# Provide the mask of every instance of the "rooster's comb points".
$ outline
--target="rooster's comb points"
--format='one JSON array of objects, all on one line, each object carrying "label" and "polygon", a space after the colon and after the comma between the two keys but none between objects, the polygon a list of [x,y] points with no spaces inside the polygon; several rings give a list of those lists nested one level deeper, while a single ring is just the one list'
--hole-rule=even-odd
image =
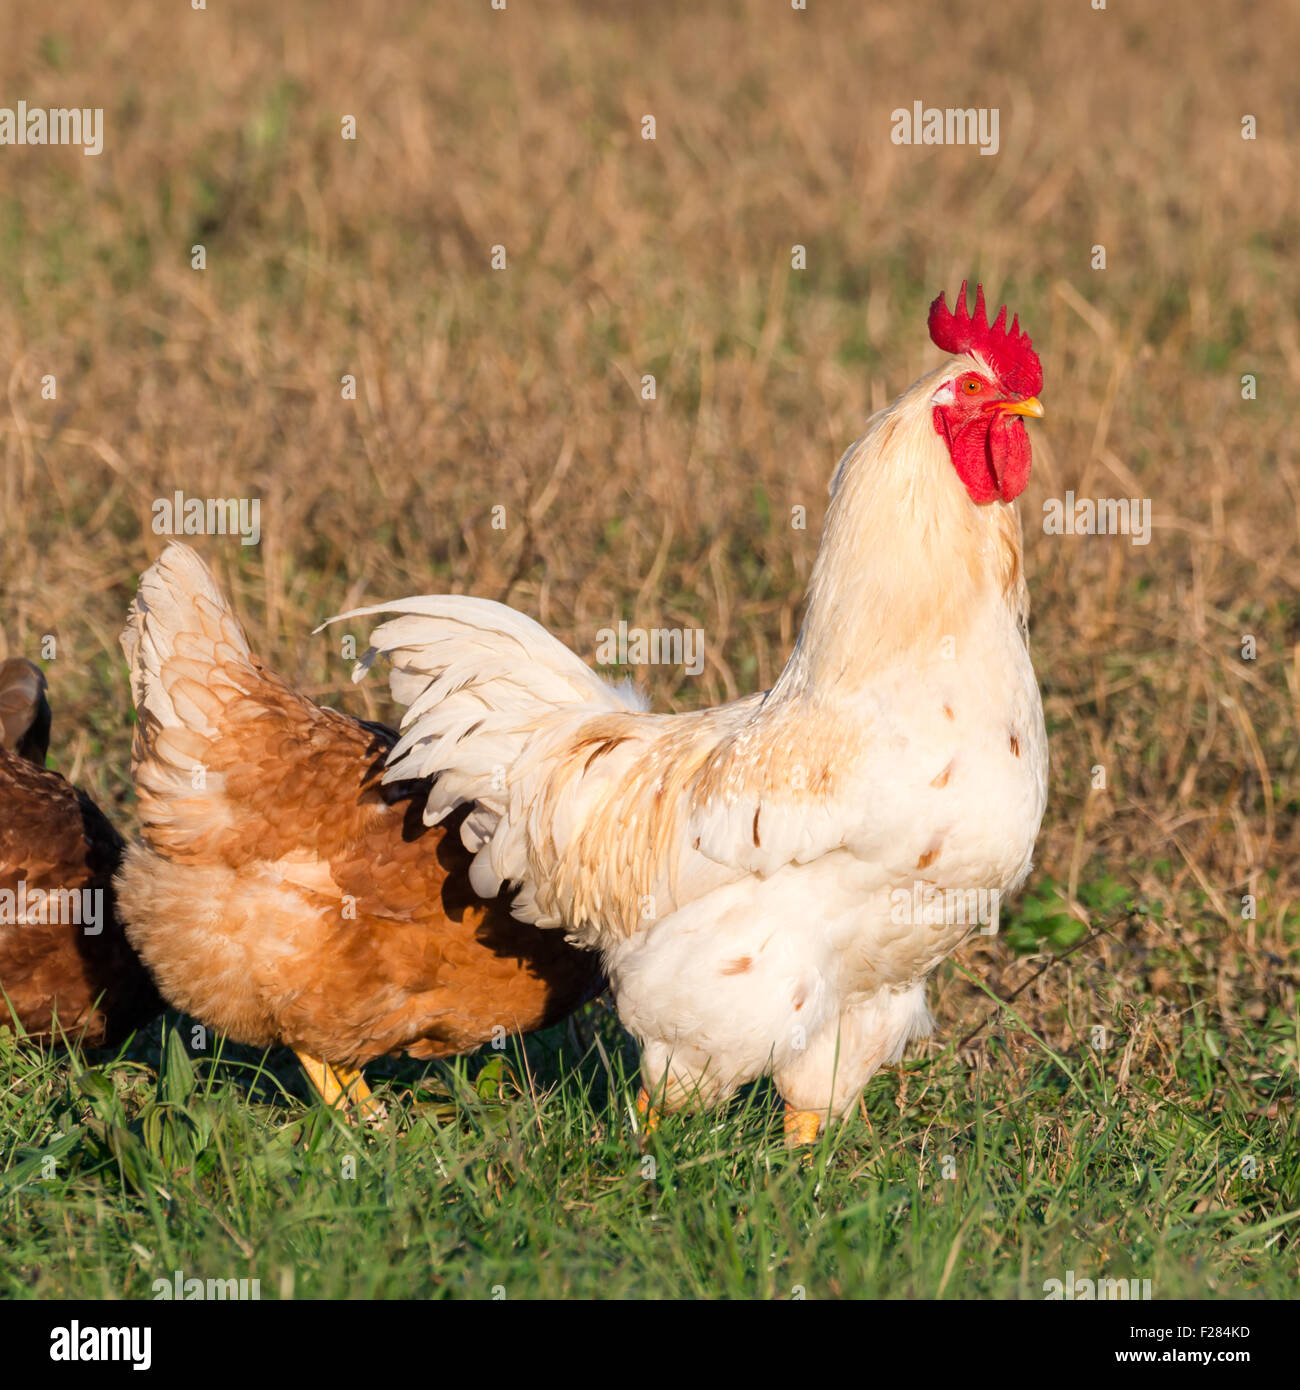
[{"label": "rooster's comb points", "polygon": [[988,323],[982,286],[977,283],[974,315],[969,314],[967,307],[967,281],[963,281],[955,312],[948,308],[943,291],[931,304],[929,314],[929,331],[933,342],[944,351],[956,354],[978,352],[987,362],[1004,388],[1017,395],[1034,396],[1043,388],[1041,364],[1028,335],[1019,329],[1018,315],[1014,317],[1009,331],[1006,325],[1006,305],[1001,307],[993,324]]}]

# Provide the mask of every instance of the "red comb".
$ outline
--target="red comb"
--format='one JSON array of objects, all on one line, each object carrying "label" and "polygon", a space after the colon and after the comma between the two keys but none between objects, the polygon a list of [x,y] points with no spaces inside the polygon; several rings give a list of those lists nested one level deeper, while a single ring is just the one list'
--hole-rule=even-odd
[{"label": "red comb", "polygon": [[1006,306],[1002,306],[994,323],[990,325],[987,320],[982,285],[977,285],[974,316],[968,313],[966,304],[967,282],[963,281],[955,312],[948,310],[943,292],[931,304],[929,312],[929,331],[933,342],[943,350],[954,354],[977,352],[990,366],[1002,387],[1015,395],[1034,396],[1042,389],[1043,380],[1041,364],[1028,335],[1019,329],[1018,314],[1013,320],[1009,331],[1006,325]]}]

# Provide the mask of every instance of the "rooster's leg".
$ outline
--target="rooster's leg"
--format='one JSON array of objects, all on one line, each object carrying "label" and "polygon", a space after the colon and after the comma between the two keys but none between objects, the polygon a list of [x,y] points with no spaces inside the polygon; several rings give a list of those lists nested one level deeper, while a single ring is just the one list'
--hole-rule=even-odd
[{"label": "rooster's leg", "polygon": [[784,1118],[785,1144],[787,1148],[796,1148],[816,1143],[824,1117],[821,1112],[795,1109],[787,1103]]}]

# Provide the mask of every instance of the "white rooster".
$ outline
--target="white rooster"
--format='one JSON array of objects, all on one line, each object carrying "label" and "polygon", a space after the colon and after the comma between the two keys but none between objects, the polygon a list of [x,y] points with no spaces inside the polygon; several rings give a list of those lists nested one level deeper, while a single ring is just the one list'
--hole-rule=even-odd
[{"label": "white rooster", "polygon": [[1015,498],[1027,482],[1031,454],[1022,416],[1040,416],[1041,364],[1017,322],[987,321],[981,287],[971,316],[964,287],[955,313],[939,295],[928,319],[933,342],[952,355],[875,417],[839,464],[799,640],[773,689],[719,708],[681,715],[652,714],[627,686],[611,686],[533,620],[499,603],[471,597],[417,597],[341,615],[400,614],[375,630],[355,679],[383,652],[392,662],[392,695],[408,709],[385,778],[436,777],[424,814],[434,822],[469,804],[462,830],[479,894],[515,886],[514,914],[601,953],[622,1021],[641,1044],[642,1113],[716,1103],[767,1072],[785,1101],[787,1142],[811,1143],[827,1120],[843,1117],[877,1069],[930,1029],[925,978],[973,927],[972,894],[1009,894],[1024,881],[1045,804],[1047,749],[1041,702],[1027,646],[1027,595]]}]

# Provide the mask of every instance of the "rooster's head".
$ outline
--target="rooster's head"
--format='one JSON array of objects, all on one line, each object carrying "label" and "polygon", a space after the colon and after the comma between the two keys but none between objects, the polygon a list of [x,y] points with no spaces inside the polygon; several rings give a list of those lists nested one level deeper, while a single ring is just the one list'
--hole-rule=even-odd
[{"label": "rooster's head", "polygon": [[1030,469],[1030,446],[1023,416],[1041,417],[1045,412],[1036,395],[1042,386],[1042,366],[1027,334],[1019,330],[1018,315],[1008,330],[1004,305],[992,325],[987,321],[982,286],[977,286],[974,316],[968,313],[966,302],[967,284],[963,282],[955,312],[949,309],[942,292],[929,308],[930,336],[938,347],[965,359],[946,375],[931,398],[934,426],[947,445],[955,470],[975,504],[1013,500],[1026,486]]}]

